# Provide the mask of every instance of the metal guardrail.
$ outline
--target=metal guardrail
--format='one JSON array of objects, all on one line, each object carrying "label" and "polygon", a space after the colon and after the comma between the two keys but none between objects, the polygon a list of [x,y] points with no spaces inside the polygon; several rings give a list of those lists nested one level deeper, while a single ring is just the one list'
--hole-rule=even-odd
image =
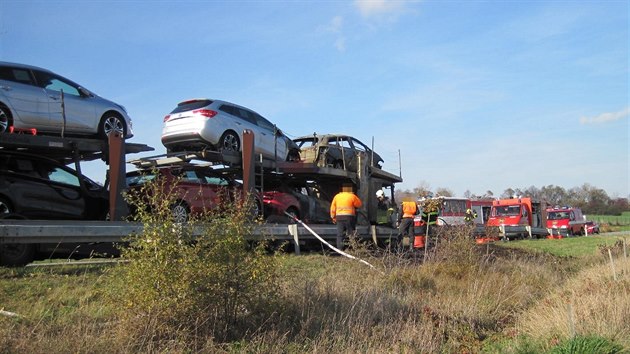
[{"label": "metal guardrail", "polygon": [[[131,236],[141,234],[144,226],[140,223],[120,221],[66,221],[30,220],[3,220],[0,224],[0,243],[17,243],[21,244],[34,243],[71,243],[94,242],[122,242]],[[293,241],[316,239],[310,232],[303,227],[296,224],[264,224],[255,227],[252,234],[245,238],[249,240],[295,240]],[[368,226],[358,225],[357,230],[358,238],[369,239],[385,239],[396,236],[397,229],[381,226]],[[336,226],[318,224],[310,227],[323,238],[336,238]],[[193,235],[203,234],[204,226],[200,225],[193,230]]]}]

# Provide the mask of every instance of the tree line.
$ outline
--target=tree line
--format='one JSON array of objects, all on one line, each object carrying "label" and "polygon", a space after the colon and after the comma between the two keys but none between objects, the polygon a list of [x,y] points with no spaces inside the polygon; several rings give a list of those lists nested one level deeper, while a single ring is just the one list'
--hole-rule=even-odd
[{"label": "tree line", "polygon": [[[493,191],[489,190],[482,194],[473,193],[468,190],[464,193],[463,197],[471,199],[503,199],[517,197],[530,197],[534,199],[545,201],[550,206],[568,206],[581,208],[583,212],[588,214],[609,215],[619,215],[625,211],[630,210],[628,198],[610,197],[605,190],[586,183],[581,186],[567,189],[560,186],[553,185],[549,185],[541,187],[531,186],[527,188],[507,188],[500,194],[495,194]],[[450,197],[455,197],[454,193],[450,189],[441,187],[432,191],[426,183],[422,182],[417,187],[412,190],[397,190],[395,196],[396,200],[400,201],[404,198],[413,198],[439,196]]]}]

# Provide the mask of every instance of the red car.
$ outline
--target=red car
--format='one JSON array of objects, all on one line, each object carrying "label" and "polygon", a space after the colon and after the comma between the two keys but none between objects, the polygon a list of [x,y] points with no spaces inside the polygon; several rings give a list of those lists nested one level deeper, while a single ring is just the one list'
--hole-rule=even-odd
[{"label": "red car", "polygon": [[598,234],[600,233],[600,229],[598,224],[592,221],[587,221],[586,223],[587,233],[590,234]]},{"label": "red car", "polygon": [[[233,202],[242,191],[242,185],[228,175],[207,166],[189,164],[185,165],[172,165],[159,167],[155,169],[134,171],[127,173],[126,180],[131,192],[137,190],[145,183],[161,178],[165,178],[164,187],[171,190],[164,192],[170,194],[174,193],[174,202],[171,207],[174,221],[180,223],[188,221],[191,214],[198,214],[208,211],[220,204],[226,195]],[[259,215],[261,208],[261,204],[257,196],[252,214]]]},{"label": "red car", "polygon": [[272,183],[271,186],[266,186],[266,190],[263,195],[264,214],[268,222],[285,222],[290,221],[286,216],[285,212],[290,214],[307,223],[311,223],[324,224],[332,222],[329,215],[330,203],[323,194],[316,184],[310,182],[305,183],[295,183],[290,185],[286,183]]}]

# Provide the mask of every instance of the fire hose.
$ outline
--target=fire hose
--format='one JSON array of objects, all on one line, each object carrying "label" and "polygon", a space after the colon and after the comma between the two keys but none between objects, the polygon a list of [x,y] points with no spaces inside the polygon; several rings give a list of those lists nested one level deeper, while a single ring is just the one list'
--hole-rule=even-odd
[{"label": "fire hose", "polygon": [[332,245],[326,241],[307,225],[303,221],[299,220],[296,216],[285,212],[286,215],[293,220],[294,220],[304,227],[308,231],[312,234],[321,242],[335,252],[343,256],[351,259],[356,260],[368,266],[373,269],[378,271],[384,274],[384,273],[375,268],[375,267],[366,261],[362,259],[358,258],[340,250]]}]

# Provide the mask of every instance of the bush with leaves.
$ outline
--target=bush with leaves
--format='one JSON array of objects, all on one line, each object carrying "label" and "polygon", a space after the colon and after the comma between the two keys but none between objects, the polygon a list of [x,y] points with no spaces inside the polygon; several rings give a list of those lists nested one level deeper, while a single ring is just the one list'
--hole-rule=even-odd
[{"label": "bush with leaves", "polygon": [[148,343],[158,340],[206,340],[210,338],[225,340],[249,331],[266,312],[264,306],[274,301],[276,293],[276,258],[266,253],[264,245],[251,246],[246,239],[258,221],[252,213],[252,200],[228,202],[231,198],[222,198],[223,204],[200,215],[192,215],[187,223],[175,223],[169,209],[175,201],[172,190],[157,181],[145,185],[140,189],[126,196],[135,214],[133,218],[143,224],[143,233],[129,239],[129,247],[122,249],[122,257],[130,262],[119,266],[115,272],[120,282],[116,297],[122,306],[123,328],[142,340],[136,342],[149,348]]}]

